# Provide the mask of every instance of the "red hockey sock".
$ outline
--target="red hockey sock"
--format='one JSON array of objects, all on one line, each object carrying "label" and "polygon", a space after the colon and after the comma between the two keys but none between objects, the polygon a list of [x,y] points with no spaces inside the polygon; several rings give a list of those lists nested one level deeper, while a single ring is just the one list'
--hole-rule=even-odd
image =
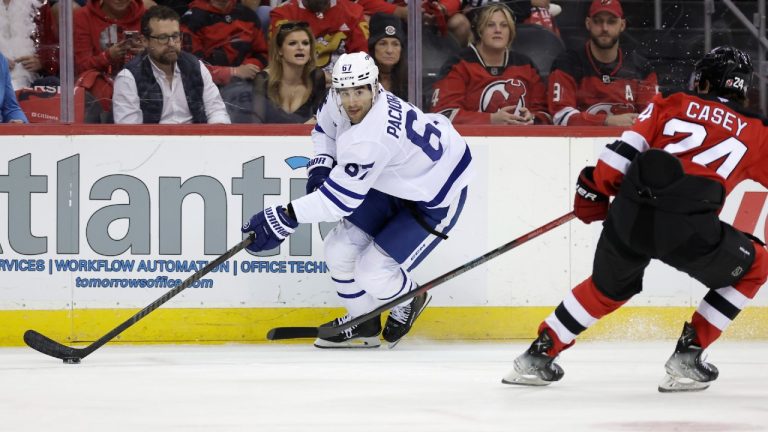
[{"label": "red hockey sock", "polygon": [[628,301],[628,299],[619,301],[611,299],[600,292],[590,277],[573,289],[573,293],[578,301],[591,316],[599,320],[606,315],[616,310]]},{"label": "red hockey sock", "polygon": [[547,351],[548,355],[555,356],[575,343],[575,337],[604,316],[622,306],[627,300],[619,301],[610,299],[598,290],[590,277],[575,287],[572,291],[572,295],[567,297],[558,307],[539,327],[539,334],[544,331],[548,331],[554,343],[552,348]]},{"label": "red hockey sock", "polygon": [[[755,260],[747,273],[735,284],[731,287],[726,287],[716,290],[728,303],[730,307],[740,311],[744,306],[747,300],[752,300],[766,280],[768,273],[768,253],[762,245],[755,243]],[[706,302],[706,296],[692,316],[691,323],[695,330],[697,337],[695,343],[703,348],[707,348],[718,338],[736,316],[727,317],[714,306]]]}]

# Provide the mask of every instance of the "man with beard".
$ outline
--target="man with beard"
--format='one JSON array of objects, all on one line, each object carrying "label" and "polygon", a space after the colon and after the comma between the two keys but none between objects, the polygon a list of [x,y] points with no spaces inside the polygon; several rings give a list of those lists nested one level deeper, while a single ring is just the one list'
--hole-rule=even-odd
[{"label": "man with beard", "polygon": [[619,0],[593,0],[585,24],[590,37],[583,49],[566,51],[554,61],[549,79],[549,110],[556,125],[630,126],[658,91],[657,77],[647,60],[635,53],[627,53],[619,47],[619,37],[627,26]]},{"label": "man with beard", "polygon": [[166,124],[195,123],[231,123],[218,89],[214,84],[210,73],[200,60],[192,54],[181,51],[180,17],[174,10],[163,6],[156,6],[149,9],[143,16],[141,22],[141,31],[146,49],[143,53],[132,60],[116,77],[113,99],[114,122],[120,124],[161,123]]}]

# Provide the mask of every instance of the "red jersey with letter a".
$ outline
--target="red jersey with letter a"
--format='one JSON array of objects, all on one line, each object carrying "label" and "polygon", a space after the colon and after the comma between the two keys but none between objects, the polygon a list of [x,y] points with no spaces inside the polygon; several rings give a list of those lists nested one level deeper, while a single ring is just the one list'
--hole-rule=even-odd
[{"label": "red jersey with letter a", "polygon": [[486,66],[474,46],[470,45],[445,65],[440,73],[442,77],[434,85],[431,111],[443,114],[455,124],[491,124],[490,116],[502,107],[513,106],[528,108],[534,116],[536,124],[551,124],[551,119],[546,110],[546,88],[536,68],[530,59],[523,54],[510,51],[506,52],[503,66]]},{"label": "red jersey with letter a", "polygon": [[329,8],[322,13],[316,13],[307,9],[300,0],[289,0],[272,9],[270,13],[270,37],[274,37],[277,28],[286,21],[304,21],[308,23],[316,39],[317,67],[330,70],[338,57],[343,53],[364,52],[368,51],[367,41],[369,32],[368,24],[363,15],[363,8],[359,5],[348,0],[331,0]]},{"label": "red jersey with letter a", "polygon": [[678,92],[667,96],[657,95],[639,117],[633,127],[622,135],[621,139],[607,146],[600,155],[594,175],[597,185],[603,192],[611,195],[615,194],[631,161],[638,152],[643,152],[651,148],[662,149],[680,158],[686,174],[696,175],[719,181],[728,193],[743,180],[751,179],[768,188],[768,150],[764,147],[768,139],[768,120],[747,111],[737,104],[724,98],[696,95],[684,92]]},{"label": "red jersey with letter a", "polygon": [[620,49],[617,60],[610,64],[603,64],[594,59],[588,42],[583,50],[570,50],[560,55],[554,62],[548,79],[549,85],[549,109],[555,125],[581,125],[602,126],[607,114],[640,113],[658,91],[657,76],[646,59],[635,53],[628,54]]}]

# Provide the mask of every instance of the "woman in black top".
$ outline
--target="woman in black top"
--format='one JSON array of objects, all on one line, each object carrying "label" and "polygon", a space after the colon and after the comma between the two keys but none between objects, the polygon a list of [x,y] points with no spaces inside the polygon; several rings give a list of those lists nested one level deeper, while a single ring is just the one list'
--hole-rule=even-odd
[{"label": "woman in black top", "polygon": [[321,70],[316,68],[315,40],[306,22],[287,22],[281,25],[270,41],[269,58],[269,65],[250,82],[242,81],[224,90],[232,123],[314,123],[315,112],[326,96],[325,74]]}]

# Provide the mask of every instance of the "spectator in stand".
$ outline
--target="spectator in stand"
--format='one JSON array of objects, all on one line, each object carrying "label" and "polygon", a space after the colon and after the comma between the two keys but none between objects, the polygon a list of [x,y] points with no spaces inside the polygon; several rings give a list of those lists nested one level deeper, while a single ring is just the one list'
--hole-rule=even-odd
[{"label": "spectator in stand", "polygon": [[210,74],[205,65],[195,56],[181,50],[180,18],[176,12],[164,6],[156,6],[149,9],[144,15],[141,21],[142,40],[146,39],[146,50],[127,64],[125,68],[116,76],[113,102],[115,123],[124,124],[156,123],[167,124],[192,123],[220,123],[229,124],[230,120],[218,89],[213,82]]},{"label": "spectator in stand", "polygon": [[156,4],[168,7],[172,9],[180,15],[178,16],[182,16],[189,10],[189,6],[192,0],[155,0]]},{"label": "spectator in stand", "polygon": [[620,0],[593,0],[585,24],[590,37],[583,49],[566,51],[554,61],[549,79],[549,109],[556,125],[630,126],[658,91],[657,77],[648,61],[636,53],[627,53],[619,47],[619,39],[626,26]]},{"label": "spectator in stand", "polygon": [[4,7],[0,7],[0,51],[6,58],[11,71],[11,77],[14,89],[18,90],[36,85],[58,85],[58,31],[57,26],[53,19],[50,5],[39,0],[3,0]]},{"label": "spectator in stand", "polygon": [[273,37],[281,24],[287,21],[304,21],[308,23],[316,40],[317,66],[323,69],[326,74],[326,83],[330,86],[332,68],[336,60],[341,54],[361,51],[367,53],[368,23],[364,17],[363,8],[359,5],[349,0],[288,0],[270,11],[270,37]]},{"label": "spectator in stand", "polygon": [[28,123],[27,117],[21,109],[16,98],[11,79],[10,72],[6,58],[0,53],[0,81],[2,84],[0,87],[0,100],[2,105],[0,107],[0,122],[5,123]]},{"label": "spectator in stand", "polygon": [[[138,39],[141,18],[146,10],[142,0],[90,0],[85,6],[76,10],[73,15],[74,33],[74,47],[75,73],[78,78],[76,85],[84,88],[88,91],[86,104],[87,122],[99,121],[100,111],[111,112],[111,100],[113,88],[113,78],[133,56],[143,51],[144,47]],[[94,100],[100,104],[93,104]]]},{"label": "spectator in stand", "polygon": [[[449,30],[448,21],[460,10],[461,4],[461,0],[421,0],[421,4],[423,23],[430,26],[434,26],[438,33],[445,36]],[[408,15],[407,4],[407,0],[357,0],[357,3],[363,7],[365,15],[371,16],[377,13],[384,13],[393,15],[407,22]]]},{"label": "spectator in stand", "polygon": [[554,18],[561,13],[562,9],[559,5],[552,3],[548,0],[533,0],[530,12],[530,16],[521,22],[525,24],[534,24],[543,27],[560,37],[560,31]]},{"label": "spectator in stand", "polygon": [[508,7],[502,4],[491,4],[478,13],[474,29],[475,41],[461,51],[443,66],[440,79],[433,85],[432,112],[438,112],[449,118],[453,123],[526,125],[531,124],[551,124],[551,118],[546,111],[546,88],[535,66],[527,56],[509,50],[516,34],[512,13]]},{"label": "spectator in stand", "polygon": [[561,9],[558,5],[553,4],[548,0],[462,0],[460,7],[461,13],[457,13],[451,16],[447,23],[448,29],[462,47],[467,46],[471,37],[471,24],[476,18],[477,13],[490,4],[500,3],[510,8],[516,23],[531,23],[541,25],[545,27],[559,35],[556,25],[551,18],[560,13]]},{"label": "spectator in stand", "polygon": [[228,110],[233,123],[315,123],[315,113],[325,99],[326,93],[325,74],[315,65],[315,41],[308,23],[288,21],[281,24],[277,32],[270,40],[270,53],[269,66],[257,75],[252,84],[237,91],[229,91],[225,88],[224,94],[233,97],[226,97]]},{"label": "spectator in stand", "polygon": [[401,20],[393,15],[378,13],[372,16],[369,23],[370,29],[370,36],[368,40],[368,48],[379,71],[379,83],[387,90],[404,100],[408,100],[407,61],[405,45],[407,38],[403,30]]},{"label": "spectator in stand", "polygon": [[182,28],[185,38],[189,37],[192,45],[183,47],[208,64],[215,83],[221,86],[229,83],[233,77],[250,81],[266,66],[268,50],[264,36],[260,28],[259,21],[253,10],[240,4],[235,0],[195,0],[190,3],[189,11],[182,17]]}]

